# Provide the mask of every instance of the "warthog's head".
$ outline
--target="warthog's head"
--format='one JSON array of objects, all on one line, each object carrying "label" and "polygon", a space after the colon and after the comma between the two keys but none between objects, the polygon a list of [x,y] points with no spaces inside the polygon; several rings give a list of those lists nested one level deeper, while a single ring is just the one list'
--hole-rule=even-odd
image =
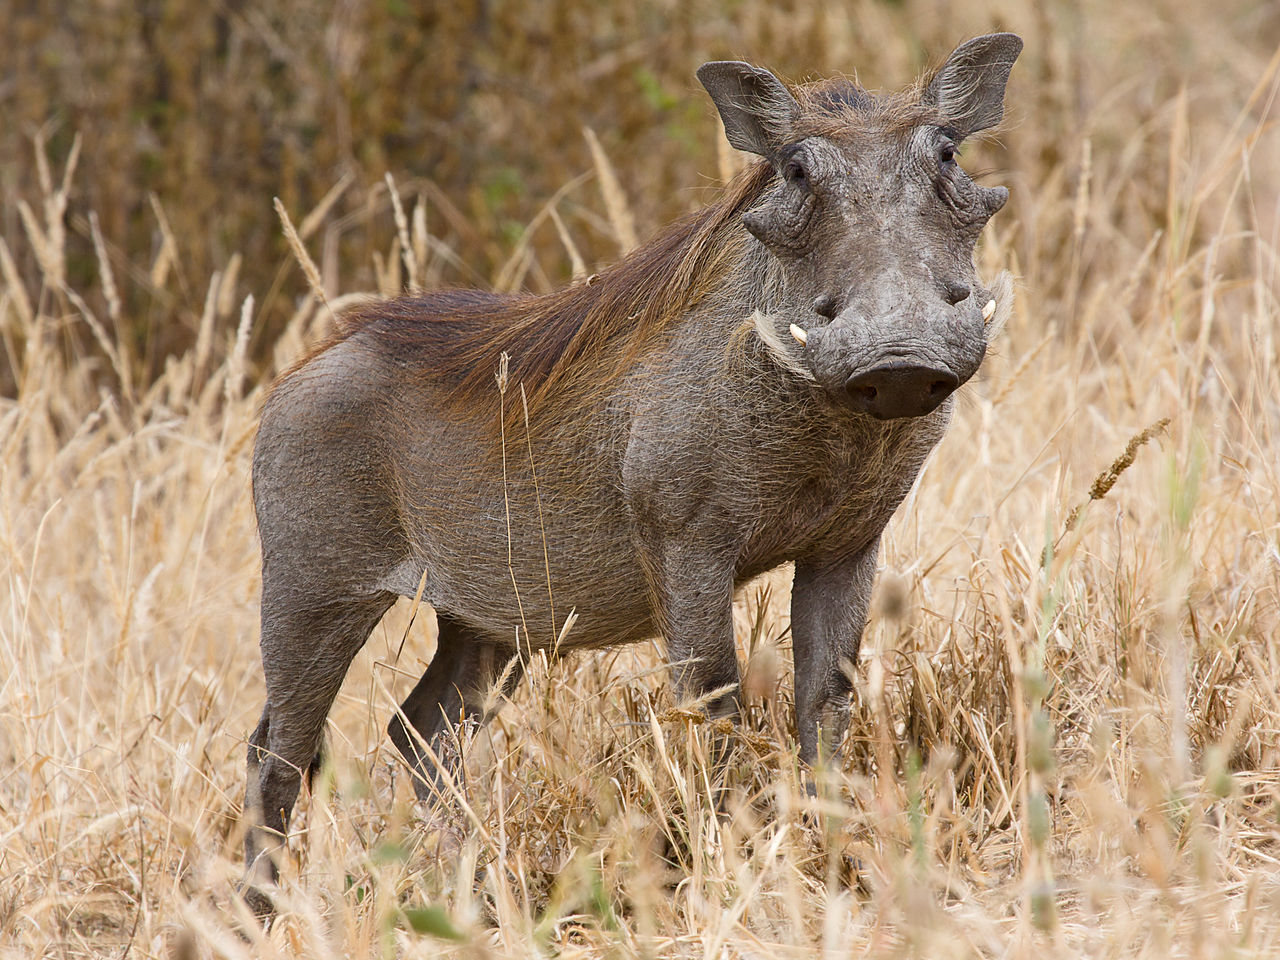
[{"label": "warthog's head", "polygon": [[977,371],[986,350],[986,324],[995,305],[991,293],[980,286],[973,264],[974,244],[984,224],[1007,202],[1007,189],[976,185],[956,161],[958,148],[967,137],[994,126],[1002,119],[1005,85],[1023,42],[1013,34],[993,34],[961,44],[933,76],[908,93],[886,97],[871,96],[849,80],[836,80],[791,91],[769,72],[738,61],[703,64],[697,75],[718,107],[730,144],[768,159],[777,175],[743,219],[746,227],[775,257],[780,284],[765,321],[773,334],[791,332],[795,366],[847,408],[882,419],[928,415]]}]

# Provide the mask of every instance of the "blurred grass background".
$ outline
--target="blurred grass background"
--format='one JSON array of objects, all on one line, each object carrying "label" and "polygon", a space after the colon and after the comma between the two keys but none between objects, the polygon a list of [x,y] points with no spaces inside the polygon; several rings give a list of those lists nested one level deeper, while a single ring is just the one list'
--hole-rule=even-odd
[{"label": "blurred grass background", "polygon": [[[34,2],[0,4],[0,916],[0,957],[806,957],[1273,957],[1280,953],[1280,302],[1280,6],[1239,0],[933,2],[325,3]],[[619,255],[631,240],[710,197],[734,162],[692,72],[705,58],[749,58],[793,79],[842,72],[894,89],[966,38],[1002,28],[1027,40],[1009,88],[1007,123],[994,142],[965,145],[965,167],[1012,194],[978,247],[982,275],[1010,268],[1020,279],[1014,316],[958,402],[953,425],[885,536],[877,597],[864,642],[845,766],[824,798],[806,796],[792,753],[786,570],[745,589],[735,608],[748,697],[731,820],[719,817],[702,777],[705,730],[672,706],[660,655],[649,645],[530,664],[528,679],[467,758],[469,819],[459,848],[413,805],[384,726],[433,653],[432,618],[393,608],[353,666],[330,722],[334,763],[293,821],[279,923],[255,932],[236,914],[245,741],[264,696],[257,654],[259,563],[249,492],[249,453],[266,385],[332,322],[283,240],[273,196],[298,226],[328,300],[452,284],[543,290]]]}]

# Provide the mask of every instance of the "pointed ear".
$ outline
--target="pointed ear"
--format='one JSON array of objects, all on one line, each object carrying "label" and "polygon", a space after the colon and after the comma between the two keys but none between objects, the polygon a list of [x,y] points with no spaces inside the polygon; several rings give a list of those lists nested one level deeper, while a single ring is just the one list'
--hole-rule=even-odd
[{"label": "pointed ear", "polygon": [[937,108],[948,124],[964,137],[994,126],[1002,120],[1004,93],[1011,69],[1023,46],[1022,40],[1013,33],[998,33],[975,38],[957,47],[931,80],[922,98],[923,103]]},{"label": "pointed ear", "polygon": [[697,71],[697,76],[710,95],[720,114],[729,143],[737,149],[768,157],[789,140],[789,135],[800,111],[798,103],[780,80],[767,70],[739,61],[717,61],[703,64]]}]

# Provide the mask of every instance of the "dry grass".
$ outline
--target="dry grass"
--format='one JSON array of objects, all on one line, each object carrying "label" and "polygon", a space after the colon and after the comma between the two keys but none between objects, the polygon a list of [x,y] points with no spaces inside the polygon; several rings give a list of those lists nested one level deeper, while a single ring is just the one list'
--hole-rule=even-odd
[{"label": "dry grass", "polygon": [[[249,925],[236,900],[244,745],[263,696],[256,649],[258,569],[247,476],[254,417],[269,375],[299,354],[355,295],[323,263],[251,375],[251,332],[262,311],[241,295],[238,260],[206,278],[181,258],[192,238],[170,226],[158,196],[155,243],[121,248],[73,198],[93,152],[39,147],[24,202],[0,233],[0,360],[13,387],[0,415],[0,956],[475,956],[1264,957],[1280,955],[1280,186],[1275,19],[1208,4],[1190,14],[1085,5],[1072,32],[1066,7],[1009,5],[1004,22],[1031,41],[1015,75],[1005,152],[975,147],[968,165],[1001,164],[1015,197],[980,250],[985,273],[1008,266],[1022,277],[1017,310],[952,429],[888,533],[844,769],[826,772],[818,799],[805,797],[791,750],[785,576],[746,590],[738,621],[751,705],[730,771],[732,817],[717,818],[704,771],[705,725],[673,708],[659,655],[648,646],[539,664],[467,759],[467,811],[452,823],[420,816],[383,728],[432,652],[433,618],[396,607],[356,662],[331,719],[332,765],[296,815],[282,917],[266,934]],[[378,232],[367,274],[381,292],[436,284],[466,267],[462,248],[429,231],[421,198],[407,192]],[[547,247],[516,236],[485,275],[509,285],[582,270],[599,253],[544,194],[529,199]],[[605,124],[593,121],[595,166],[618,171],[594,215],[612,245],[629,242],[624,211],[655,220]],[[884,27],[876,81],[906,77],[911,46],[895,45],[930,9],[864,7],[850,19]],[[190,326],[192,348],[148,368],[139,324]],[[302,244],[318,235],[345,184],[308,215],[281,192]],[[796,44],[804,31],[748,1],[741,17]],[[92,262],[70,269],[65,220],[85,226]],[[954,16],[934,51],[990,23]],[[139,316],[123,288],[142,284],[164,292]],[[690,130],[716,164],[708,113]],[[271,187],[254,199],[269,224]]]}]

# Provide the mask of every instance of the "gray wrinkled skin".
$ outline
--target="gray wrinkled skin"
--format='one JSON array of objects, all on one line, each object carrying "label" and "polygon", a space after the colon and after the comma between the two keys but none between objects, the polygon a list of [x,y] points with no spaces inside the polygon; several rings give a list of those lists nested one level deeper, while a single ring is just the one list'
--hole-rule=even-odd
[{"label": "gray wrinkled skin", "polygon": [[[1000,121],[1005,81],[1022,42],[1007,34],[979,38],[959,47],[918,98],[943,122],[903,124],[900,118],[816,134],[793,95],[768,72],[739,63],[706,64],[700,71],[734,146],[764,156],[778,174],[743,218],[735,259],[706,294],[577,413],[535,434],[536,487],[523,435],[509,439],[505,482],[486,427],[448,404],[449,384],[431,381],[431,357],[387,346],[375,321],[320,353],[277,385],[264,409],[254,457],[254,494],[263,551],[262,650],[268,702],[249,746],[246,856],[250,883],[274,878],[272,857],[349,663],[395,598],[423,593],[439,614],[439,650],[389,732],[413,768],[419,796],[430,798],[441,774],[421,744],[451,765],[448,729],[461,720],[482,721],[483,697],[517,649],[550,648],[569,610],[579,614],[563,648],[604,646],[663,636],[681,694],[694,698],[727,687],[708,707],[717,714],[734,713],[739,678],[730,611],[735,587],[790,560],[795,564],[792,611],[799,755],[810,763],[819,755],[819,726],[837,741],[847,707],[882,531],[948,424],[954,389],[974,375],[987,348],[983,309],[992,298],[974,273],[972,249],[983,224],[1004,203],[1006,191],[975,186],[950,157],[955,143]],[[792,323],[808,334],[804,346],[791,336]]]}]

